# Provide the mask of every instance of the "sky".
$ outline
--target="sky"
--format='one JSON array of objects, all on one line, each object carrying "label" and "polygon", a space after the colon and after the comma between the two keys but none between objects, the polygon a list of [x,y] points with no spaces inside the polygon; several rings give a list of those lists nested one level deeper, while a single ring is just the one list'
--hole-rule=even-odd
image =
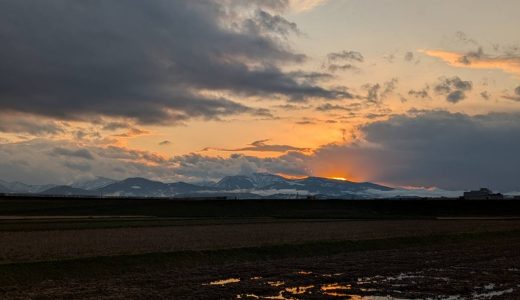
[{"label": "sky", "polygon": [[35,184],[65,184],[98,176],[120,179],[139,176],[162,181],[214,181],[228,175],[268,172],[294,178],[314,176],[373,182],[398,187],[434,187],[456,190],[490,187],[502,191],[520,191],[520,157],[520,19],[517,15],[520,5],[518,0],[399,0],[155,0],[151,1],[3,0],[0,5],[0,179]]}]

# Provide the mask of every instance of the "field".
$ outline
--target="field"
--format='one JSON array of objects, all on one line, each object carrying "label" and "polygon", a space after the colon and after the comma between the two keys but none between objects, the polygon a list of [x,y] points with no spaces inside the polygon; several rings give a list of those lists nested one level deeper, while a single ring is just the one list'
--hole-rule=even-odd
[{"label": "field", "polygon": [[54,199],[2,198],[0,204],[0,299],[295,299],[520,299],[520,206],[518,201],[409,200],[329,201],[193,201],[146,199]]}]

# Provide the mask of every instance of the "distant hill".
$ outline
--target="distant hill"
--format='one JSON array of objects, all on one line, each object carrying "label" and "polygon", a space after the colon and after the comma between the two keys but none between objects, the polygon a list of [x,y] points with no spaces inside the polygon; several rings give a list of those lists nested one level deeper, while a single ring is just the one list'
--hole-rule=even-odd
[{"label": "distant hill", "polygon": [[71,187],[87,190],[94,190],[102,188],[114,183],[118,181],[113,179],[102,177],[96,177],[96,178],[79,181],[72,184]]},{"label": "distant hill", "polygon": [[12,193],[18,193],[22,194],[26,193],[30,194],[35,193],[39,193],[56,186],[57,185],[50,185],[52,184],[44,185],[31,185],[19,182],[13,182],[1,181],[0,179],[0,185],[1,185],[7,189]]},{"label": "distant hill", "polygon": [[[166,183],[137,177],[129,178],[119,181],[101,177],[74,183],[69,186],[52,186],[36,193],[44,195],[92,195],[122,197],[222,197],[245,199],[254,198],[266,198],[291,199],[300,197],[327,198],[357,198],[361,199],[379,197],[381,193],[392,191],[392,188],[368,182],[355,182],[316,177],[309,177],[301,179],[290,179],[277,175],[266,173],[256,173],[249,175],[242,175],[228,176],[215,183],[213,182],[194,184],[183,182]],[[24,190],[31,190],[29,185],[17,184],[21,187],[25,186]],[[8,191],[10,189],[4,186]]]},{"label": "distant hill", "polygon": [[8,193],[11,191],[8,189],[4,186],[0,184],[0,193]]},{"label": "distant hill", "polygon": [[151,197],[155,197],[168,196],[168,185],[164,183],[156,181],[152,181],[144,178],[129,178],[124,180],[110,184],[104,187],[100,188],[96,190],[105,196],[128,196]]},{"label": "distant hill", "polygon": [[75,188],[68,186],[56,186],[44,191],[38,194],[45,195],[66,196],[95,196],[99,194],[95,191],[91,191],[77,188]]}]

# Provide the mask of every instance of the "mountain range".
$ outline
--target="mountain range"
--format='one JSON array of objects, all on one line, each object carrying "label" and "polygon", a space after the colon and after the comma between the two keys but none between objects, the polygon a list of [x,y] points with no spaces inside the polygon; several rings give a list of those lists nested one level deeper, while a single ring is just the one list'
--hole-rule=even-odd
[{"label": "mountain range", "polygon": [[317,177],[310,177],[299,179],[291,179],[268,173],[256,173],[249,175],[243,175],[227,176],[216,182],[193,183],[179,182],[167,183],[140,178],[129,178],[119,181],[107,178],[101,177],[74,183],[70,185],[30,185],[17,182],[11,183],[0,180],[0,193],[32,194],[64,196],[95,196],[118,197],[223,197],[244,199],[249,198],[290,198],[311,196],[315,198],[379,198],[382,193],[394,191],[393,188],[368,182],[355,182]]}]

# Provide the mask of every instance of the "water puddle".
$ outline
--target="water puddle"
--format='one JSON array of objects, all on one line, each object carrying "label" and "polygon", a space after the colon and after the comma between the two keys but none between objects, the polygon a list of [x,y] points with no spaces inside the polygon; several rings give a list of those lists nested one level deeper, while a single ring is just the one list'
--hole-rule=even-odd
[{"label": "water puddle", "polygon": [[237,283],[241,281],[239,278],[231,278],[227,279],[224,279],[210,282],[209,284],[207,283],[202,285],[219,285],[221,286],[226,285],[232,283]]},{"label": "water puddle", "polygon": [[[505,297],[514,292],[517,287],[503,284],[487,283],[483,282],[468,291],[467,289],[462,293],[458,294],[456,289],[444,294],[438,294],[439,288],[450,283],[467,283],[467,280],[453,279],[447,276],[439,276],[439,271],[432,274],[425,270],[424,272],[413,272],[379,275],[363,277],[337,277],[344,273],[330,273],[322,274],[305,271],[300,271],[295,274],[312,276],[304,277],[294,276],[295,273],[290,273],[286,276],[266,277],[256,276],[246,279],[244,283],[252,289],[258,287],[257,291],[265,290],[261,293],[251,293],[246,290],[242,291],[244,293],[235,294],[237,299],[261,299],[284,300],[297,300],[311,297],[316,298],[324,297],[355,300],[386,300],[435,299],[458,300],[472,299],[481,300]],[[205,285],[220,286],[240,282],[240,278],[230,278],[211,282]],[[415,287],[423,287],[418,289]]]},{"label": "water puddle", "polygon": [[344,292],[352,289],[350,284],[346,285],[342,285],[337,283],[331,283],[333,284],[328,284],[322,285],[320,289],[324,295],[336,297],[347,297],[350,295]]},{"label": "water puddle", "polygon": [[297,274],[302,275],[310,275],[313,273],[309,271],[298,271]]},{"label": "water puddle", "polygon": [[267,284],[274,287],[277,287],[285,284],[285,282],[281,281],[268,281]]},{"label": "water puddle", "polygon": [[278,300],[299,300],[294,298],[284,296],[284,291],[280,291],[278,295],[272,296],[261,296],[254,294],[240,294],[236,295],[236,298],[239,299],[259,299]]},{"label": "water puddle", "polygon": [[285,292],[286,291],[294,295],[298,295],[305,294],[306,292],[314,287],[314,285],[308,285],[310,286],[305,286],[289,287],[285,288]]}]

